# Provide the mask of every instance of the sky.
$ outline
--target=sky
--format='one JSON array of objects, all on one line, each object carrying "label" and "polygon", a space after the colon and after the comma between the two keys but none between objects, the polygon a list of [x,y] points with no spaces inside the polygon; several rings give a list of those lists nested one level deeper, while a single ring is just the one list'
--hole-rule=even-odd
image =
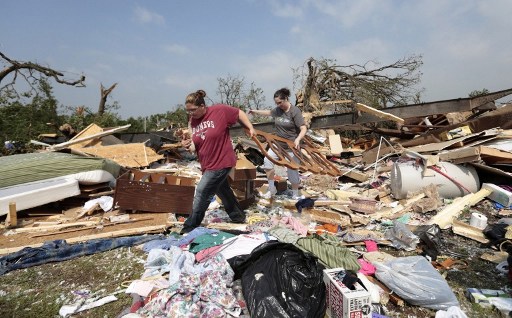
[{"label": "sky", "polygon": [[68,79],[75,79],[84,74],[86,87],[78,88],[53,83],[55,96],[61,105],[74,107],[84,105],[96,111],[99,101],[101,83],[106,87],[118,83],[106,103],[119,102],[118,114],[124,119],[174,111],[179,104],[183,104],[188,93],[203,89],[213,101],[221,100],[217,94],[218,78],[242,77],[247,87],[252,82],[264,91],[266,104],[273,107],[273,94],[278,88],[287,87],[296,92],[301,87],[293,81],[294,70],[304,67],[307,59],[333,59],[340,65],[363,64],[371,60],[385,66],[410,55],[422,55],[421,82],[418,89],[423,89],[421,100],[425,102],[467,97],[471,91],[486,89],[492,92],[512,88],[512,0],[479,1],[475,0],[337,0],[154,0],[150,1],[118,0],[19,0],[15,1],[1,0],[0,51],[12,59],[37,62],[63,72]]}]

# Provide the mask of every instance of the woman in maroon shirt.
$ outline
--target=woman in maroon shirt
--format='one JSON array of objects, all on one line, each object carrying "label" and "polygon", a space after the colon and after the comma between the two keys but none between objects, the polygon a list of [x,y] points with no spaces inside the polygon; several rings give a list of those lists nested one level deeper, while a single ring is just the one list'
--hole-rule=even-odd
[{"label": "woman in maroon shirt", "polygon": [[185,222],[182,234],[187,233],[200,225],[207,209],[214,196],[217,195],[221,200],[232,222],[239,223],[245,222],[245,215],[228,183],[227,177],[229,172],[236,164],[236,158],[228,128],[238,122],[246,128],[249,138],[254,134],[254,129],[248,118],[246,113],[239,109],[228,105],[218,104],[207,107],[205,101],[206,93],[202,89],[188,95],[185,104],[189,119],[190,138],[183,139],[182,145],[189,150],[195,150],[201,166],[202,176],[196,188],[194,197],[192,213]]}]

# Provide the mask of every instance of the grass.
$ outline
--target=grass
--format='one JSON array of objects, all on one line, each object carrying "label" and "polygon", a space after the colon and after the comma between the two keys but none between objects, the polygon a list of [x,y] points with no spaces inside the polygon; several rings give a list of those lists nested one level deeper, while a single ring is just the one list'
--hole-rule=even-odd
[{"label": "grass", "polygon": [[[79,294],[92,294],[102,297],[123,289],[122,284],[141,277],[143,270],[143,263],[146,257],[145,253],[135,248],[120,248],[114,250],[57,263],[50,263],[10,272],[0,277],[0,317],[26,318],[33,317],[58,317],[60,308],[64,305],[70,305],[82,298]],[[122,292],[116,295],[117,301],[77,314],[75,317],[115,317],[132,303],[132,297]]]}]

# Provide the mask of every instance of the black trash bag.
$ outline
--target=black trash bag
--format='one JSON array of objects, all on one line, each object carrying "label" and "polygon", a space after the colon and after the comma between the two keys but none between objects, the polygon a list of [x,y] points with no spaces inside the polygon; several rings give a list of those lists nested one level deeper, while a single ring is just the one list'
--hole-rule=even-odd
[{"label": "black trash bag", "polygon": [[234,280],[241,278],[242,290],[251,318],[303,317],[323,318],[326,310],[326,289],[323,280],[323,267],[315,256],[302,250],[291,244],[274,241],[269,241],[254,249],[251,254],[234,257],[228,260],[235,273]]},{"label": "black trash bag", "polygon": [[507,231],[508,224],[504,223],[497,223],[495,224],[485,226],[487,227],[483,230],[483,234],[491,241],[490,244],[493,245],[498,245],[505,240],[506,240],[505,236]]},{"label": "black trash bag", "polygon": [[315,200],[310,198],[303,198],[305,199],[301,199],[296,202],[295,206],[297,209],[298,213],[301,213],[303,208],[313,207],[314,205]]},{"label": "black trash bag", "polygon": [[436,260],[438,255],[442,253],[444,249],[444,246],[442,242],[441,237],[440,227],[436,224],[430,225],[422,225],[417,227],[413,233],[420,238],[420,242],[419,246],[421,247],[424,254],[429,257],[432,261]]}]

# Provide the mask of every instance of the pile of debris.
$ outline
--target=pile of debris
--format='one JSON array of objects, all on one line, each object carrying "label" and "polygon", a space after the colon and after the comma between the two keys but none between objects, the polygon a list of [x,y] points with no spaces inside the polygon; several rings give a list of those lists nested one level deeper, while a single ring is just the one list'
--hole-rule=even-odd
[{"label": "pile of debris", "polygon": [[[176,139],[152,149],[143,143],[126,143],[113,135],[128,127],[105,130],[93,124],[67,142],[47,147],[41,152],[0,158],[0,171],[4,177],[0,182],[0,215],[6,215],[0,253],[0,273],[91,253],[92,248],[67,249],[65,258],[54,251],[64,246],[50,243],[64,240],[68,243],[98,244],[99,240],[110,240],[102,250],[130,244],[142,244],[147,254],[146,271],[125,290],[134,296],[134,305],[126,310],[127,317],[151,317],[182,311],[195,317],[208,312],[216,316],[277,317],[296,316],[318,317],[385,316],[394,308],[411,306],[422,307],[452,317],[465,317],[460,293],[454,293],[446,279],[447,272],[467,267],[469,261],[479,257],[496,267],[496,276],[507,280],[509,255],[512,251],[512,172],[512,103],[496,108],[494,101],[512,92],[508,90],[477,97],[391,108],[381,112],[357,103],[353,112],[311,118],[306,144],[296,155],[298,164],[282,151],[269,123],[256,124],[257,134],[251,139],[242,136],[240,127],[231,128],[239,160],[228,179],[247,215],[247,224],[231,224],[218,199],[211,202],[203,226],[184,236],[178,235],[185,217],[191,213],[195,186],[201,174],[194,156],[184,153]],[[468,299],[483,306],[494,306],[504,313],[512,312],[512,299],[507,291],[482,283],[464,291]],[[279,192],[272,198],[265,197],[268,180],[259,168],[269,146],[278,155],[275,185]],[[284,167],[300,170],[302,180],[301,199],[293,200],[289,194]],[[481,245],[479,255],[469,255],[460,251],[448,237],[453,234]],[[336,131],[358,127],[378,133],[381,137],[356,140],[341,137]],[[398,129],[361,126],[382,121],[396,122]],[[62,310],[68,314],[81,311],[80,306],[68,306]],[[134,236],[130,241],[112,243],[112,239]],[[48,203],[60,202],[59,210],[53,212]]]}]

